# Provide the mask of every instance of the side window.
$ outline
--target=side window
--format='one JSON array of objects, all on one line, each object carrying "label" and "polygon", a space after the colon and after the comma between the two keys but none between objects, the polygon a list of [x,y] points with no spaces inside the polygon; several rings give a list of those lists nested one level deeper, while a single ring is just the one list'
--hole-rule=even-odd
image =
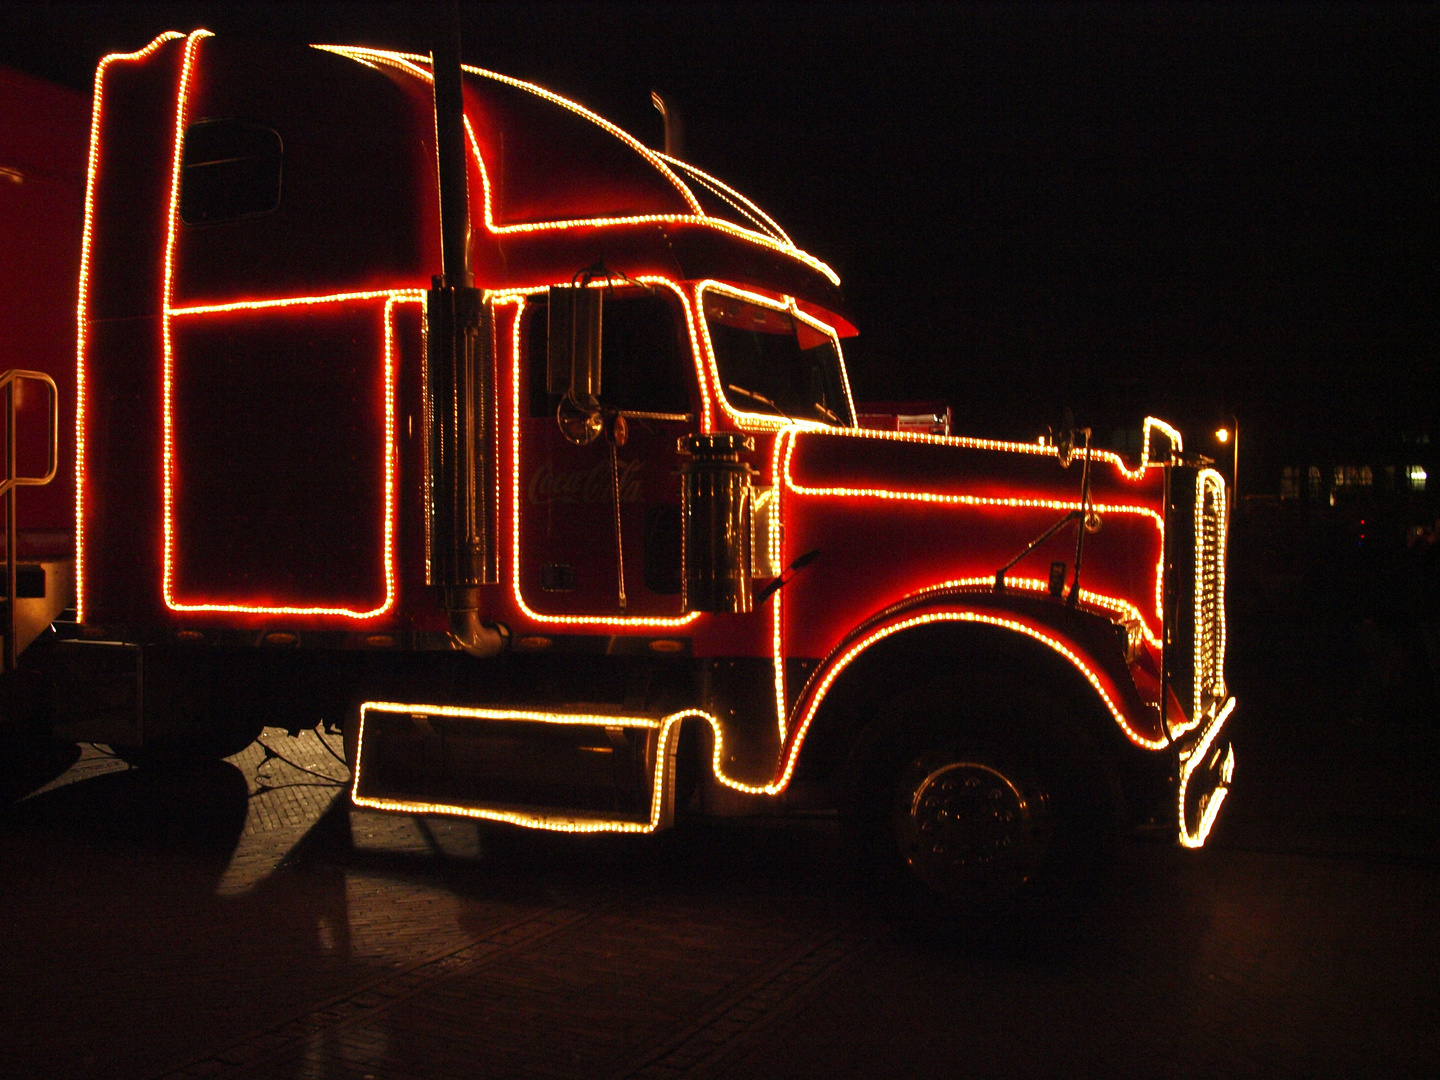
[{"label": "side window", "polygon": [[246,120],[203,120],[187,128],[183,143],[180,207],[181,220],[188,225],[211,224],[273,212],[280,204],[283,166],[283,145],[280,135],[273,129]]},{"label": "side window", "polygon": [[[683,414],[692,412],[691,389],[694,368],[688,337],[678,305],[667,295],[636,289],[607,291],[602,317],[601,403],[628,412]],[[529,372],[530,416],[553,416],[559,399],[546,393],[545,359],[548,341],[548,310],[543,295],[527,302],[523,332]]]}]

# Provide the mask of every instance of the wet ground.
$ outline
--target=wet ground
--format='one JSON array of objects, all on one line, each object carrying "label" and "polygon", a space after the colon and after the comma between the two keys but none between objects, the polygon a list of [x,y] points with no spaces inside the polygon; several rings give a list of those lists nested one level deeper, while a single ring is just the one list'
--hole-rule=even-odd
[{"label": "wet ground", "polygon": [[52,764],[55,779],[0,815],[0,1074],[19,1077],[472,1077],[1431,1076],[1440,1074],[1440,946],[1436,772],[1440,748],[1430,663],[1414,624],[1327,610],[1302,619],[1282,602],[1287,586],[1236,579],[1230,677],[1239,699],[1236,791],[1207,850],[1193,855],[1157,839],[1120,842],[1112,873],[1086,905],[1060,905],[1037,925],[926,944],[871,909],[846,873],[831,821],[725,822],[640,840],[496,833],[466,822],[352,812],[340,794],[339,736],[267,729],[261,743],[202,773],[153,777],[89,747]]}]

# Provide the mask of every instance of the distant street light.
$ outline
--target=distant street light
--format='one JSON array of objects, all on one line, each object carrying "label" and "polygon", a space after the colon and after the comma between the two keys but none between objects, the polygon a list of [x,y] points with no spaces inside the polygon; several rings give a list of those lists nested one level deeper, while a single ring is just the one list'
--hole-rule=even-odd
[{"label": "distant street light", "polygon": [[1232,470],[1231,497],[1234,508],[1238,513],[1239,507],[1238,466],[1238,446],[1239,440],[1238,419],[1231,413],[1230,418],[1232,423],[1230,428],[1222,427],[1216,430],[1213,437],[1222,445],[1229,443],[1232,450]]}]

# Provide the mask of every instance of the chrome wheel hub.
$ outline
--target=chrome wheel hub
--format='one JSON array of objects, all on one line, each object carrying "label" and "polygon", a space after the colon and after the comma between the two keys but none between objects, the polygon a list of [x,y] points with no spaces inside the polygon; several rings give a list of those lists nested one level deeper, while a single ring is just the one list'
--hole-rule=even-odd
[{"label": "chrome wheel hub", "polygon": [[900,853],[913,874],[931,890],[953,899],[974,902],[1000,901],[1018,891],[1041,865],[1048,837],[1042,794],[991,764],[962,760],[934,764],[921,758],[908,770],[897,791],[895,824]]}]

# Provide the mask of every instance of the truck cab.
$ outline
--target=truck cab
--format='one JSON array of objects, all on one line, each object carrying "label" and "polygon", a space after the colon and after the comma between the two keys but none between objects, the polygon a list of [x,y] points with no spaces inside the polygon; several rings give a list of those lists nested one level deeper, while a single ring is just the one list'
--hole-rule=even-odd
[{"label": "truck cab", "polygon": [[446,189],[431,58],[362,47],[285,48],[195,32],[106,58],[97,72],[81,272],[76,441],[76,624],[45,639],[32,662],[50,673],[56,728],[127,748],[138,758],[238,750],[259,722],[344,724],[356,806],[407,813],[444,813],[555,831],[654,832],[681,815],[835,811],[880,879],[916,903],[946,908],[1013,898],[1102,830],[1160,821],[1189,847],[1204,843],[1234,774],[1224,667],[1225,484],[1168,424],[1150,417],[1138,459],[1096,449],[1083,431],[1028,442],[951,435],[941,407],[926,420],[854,401],[843,346],[854,334],[836,274],[744,195],[694,166],[653,150],[582,106],[526,81],[468,66],[460,77],[466,271],[443,267]]}]

